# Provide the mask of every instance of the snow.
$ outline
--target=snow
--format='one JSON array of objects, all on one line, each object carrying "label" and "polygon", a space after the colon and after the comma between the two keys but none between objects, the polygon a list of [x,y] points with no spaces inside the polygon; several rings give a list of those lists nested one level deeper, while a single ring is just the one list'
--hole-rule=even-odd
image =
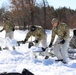
[{"label": "snow", "polygon": [[[76,75],[76,60],[71,60],[70,58],[68,64],[64,64],[61,62],[55,62],[56,57],[51,57],[51,55],[49,59],[44,59],[44,56],[40,56],[37,58],[33,58],[33,56],[31,52],[32,52],[32,49],[40,49],[38,48],[30,48],[29,50],[28,45],[28,43],[24,44],[20,44],[20,46],[17,46],[16,40],[17,41],[19,41],[24,39],[28,31],[15,30],[14,33],[14,39],[10,40],[9,38],[5,38],[5,31],[1,32],[0,35],[0,45],[2,48],[6,46],[10,47],[9,48],[9,50],[4,50],[0,51],[0,73],[5,72],[17,72],[21,73],[24,68],[28,69],[30,71],[36,75]],[[51,37],[51,32],[50,30],[46,30],[47,36],[47,45],[49,45]],[[16,49],[14,50],[13,51],[12,46],[15,46]],[[72,36],[72,33],[71,34]]]}]

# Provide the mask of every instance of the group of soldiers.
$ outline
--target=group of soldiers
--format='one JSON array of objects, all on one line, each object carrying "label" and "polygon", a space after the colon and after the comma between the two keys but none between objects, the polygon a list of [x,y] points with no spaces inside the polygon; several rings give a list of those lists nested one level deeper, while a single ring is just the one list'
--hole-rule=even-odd
[{"label": "group of soldiers", "polygon": [[[53,26],[52,31],[51,39],[50,43],[48,47],[52,47],[53,43],[54,45],[54,50],[53,48],[54,52],[54,53],[57,58],[58,59],[54,61],[60,61],[64,63],[67,63],[68,61],[68,48],[69,46],[73,48],[76,48],[75,44],[76,46],[76,40],[75,42],[76,38],[75,40],[76,36],[76,30],[73,31],[74,35],[72,39],[71,39],[69,43],[69,34],[70,34],[68,25],[65,23],[61,22],[60,23],[58,19],[54,18],[53,18],[51,22]],[[44,54],[46,54],[46,60],[48,57],[47,53],[49,51],[46,51],[46,50],[47,46],[47,35],[44,29],[40,26],[41,27],[33,25],[32,25],[29,30],[29,31],[26,36],[24,40],[18,41],[18,44],[21,43],[25,44],[32,35],[33,37],[34,35],[35,39],[34,41],[31,41],[35,43],[34,46],[38,47],[40,44],[41,42],[42,46],[43,47],[41,47],[43,51],[45,51],[47,52]],[[13,33],[15,29],[15,27],[11,20],[5,17],[3,19],[4,21],[3,22],[4,26],[2,30],[1,29],[1,33],[4,29],[6,31],[6,35],[5,36],[10,38],[11,40],[13,37]],[[57,35],[58,37],[57,39],[54,44],[55,36]],[[31,47],[29,46],[28,46],[29,48]]]}]

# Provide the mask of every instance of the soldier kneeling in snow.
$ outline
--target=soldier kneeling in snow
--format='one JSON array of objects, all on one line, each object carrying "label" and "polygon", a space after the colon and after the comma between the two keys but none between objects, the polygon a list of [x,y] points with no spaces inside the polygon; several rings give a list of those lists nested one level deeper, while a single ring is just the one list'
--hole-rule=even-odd
[{"label": "soldier kneeling in snow", "polygon": [[68,62],[67,58],[68,60],[68,51],[67,50],[69,45],[68,41],[69,35],[69,29],[67,25],[68,24],[62,23],[64,22],[59,22],[59,20],[55,18],[53,18],[51,22],[53,26],[52,31],[52,36],[51,41],[49,47],[51,47],[54,41],[55,37],[56,34],[58,37],[55,43],[53,50],[54,50],[54,54],[56,55],[57,59],[56,61],[62,61],[63,63],[67,63]]},{"label": "soldier kneeling in snow", "polygon": [[[1,30],[0,31],[1,32],[4,30],[6,31],[5,38],[10,37],[8,38],[13,39],[14,34],[15,26],[12,20],[6,16],[4,14],[3,16],[3,29]],[[7,46],[3,49],[9,49]],[[15,47],[12,48],[15,49]]]},{"label": "soldier kneeling in snow", "polygon": [[[23,40],[25,41],[21,41],[23,44],[26,43],[27,40],[32,36],[36,37],[35,38],[35,40],[33,42],[35,43],[34,46],[37,47],[38,47],[41,42],[42,46],[42,50],[45,51],[45,58],[46,60],[49,56],[48,55],[48,50],[45,50],[47,46],[47,36],[44,29],[42,27],[36,26],[32,25],[34,26],[31,26],[29,32],[27,34],[25,39]],[[30,44],[34,45],[32,43]],[[30,46],[29,47],[30,49]]]},{"label": "soldier kneeling in snow", "polygon": [[72,49],[76,49],[76,30],[73,30],[73,36],[70,41],[69,45]]}]

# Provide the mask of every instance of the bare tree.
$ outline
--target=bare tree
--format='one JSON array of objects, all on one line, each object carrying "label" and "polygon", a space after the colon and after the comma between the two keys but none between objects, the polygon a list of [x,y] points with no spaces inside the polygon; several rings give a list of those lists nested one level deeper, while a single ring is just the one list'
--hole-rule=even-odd
[{"label": "bare tree", "polygon": [[[14,5],[12,6],[12,16],[16,19],[17,19],[17,22],[21,26],[22,24],[24,27],[23,28],[25,28],[25,26],[28,24],[29,25],[29,22],[28,21],[31,21],[32,26],[34,24],[34,6],[35,6],[35,0],[12,0],[12,4]],[[30,16],[28,14],[30,14]],[[15,13],[15,14],[14,14]],[[30,16],[31,16],[31,17]]]},{"label": "bare tree", "polygon": [[34,24],[34,16],[35,4],[36,0],[26,0],[28,5],[29,5],[30,10],[31,14],[31,20],[33,26]]}]

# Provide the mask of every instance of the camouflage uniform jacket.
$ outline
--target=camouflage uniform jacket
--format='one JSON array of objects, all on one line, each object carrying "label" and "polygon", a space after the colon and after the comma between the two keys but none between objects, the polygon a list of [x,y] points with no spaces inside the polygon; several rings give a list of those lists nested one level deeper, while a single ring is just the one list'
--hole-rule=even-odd
[{"label": "camouflage uniform jacket", "polygon": [[58,35],[58,37],[61,41],[62,39],[66,40],[69,36],[69,30],[68,26],[64,23],[58,23],[60,24],[56,27],[53,27],[52,30],[52,35],[51,42],[52,44],[55,38],[55,35]]},{"label": "camouflage uniform jacket", "polygon": [[44,29],[42,28],[36,27],[38,28],[34,31],[33,32],[29,31],[26,36],[27,41],[31,36],[34,36],[36,40],[38,40],[39,41],[43,39],[46,34]]},{"label": "camouflage uniform jacket", "polygon": [[69,46],[74,49],[76,49],[76,36],[74,35],[71,39],[69,43]]},{"label": "camouflage uniform jacket", "polygon": [[12,31],[14,27],[14,23],[10,20],[7,20],[3,22],[4,28],[5,31],[8,32]]}]

